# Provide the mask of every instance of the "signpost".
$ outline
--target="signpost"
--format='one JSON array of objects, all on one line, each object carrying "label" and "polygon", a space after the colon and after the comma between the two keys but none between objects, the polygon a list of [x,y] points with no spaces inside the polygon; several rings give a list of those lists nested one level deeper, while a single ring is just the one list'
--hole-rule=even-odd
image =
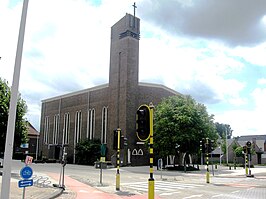
[{"label": "signpost", "polygon": [[23,188],[26,187],[34,185],[33,184],[33,179],[28,179],[30,180],[20,180],[18,183],[19,188]]},{"label": "signpost", "polygon": [[162,173],[163,165],[163,161],[164,160],[160,159],[158,161],[158,167],[161,173],[161,181],[162,179]]},{"label": "signpost", "polygon": [[28,179],[32,177],[33,171],[31,168],[32,167],[26,166],[22,168],[20,172],[20,176],[24,179]]},{"label": "signpost", "polygon": [[33,173],[33,172],[32,168],[28,166],[28,165],[32,163],[32,161],[33,157],[29,156],[26,156],[25,162],[25,166],[20,170],[20,175],[22,179],[23,177],[23,180],[18,181],[18,186],[19,188],[23,188],[23,194],[22,199],[25,199],[25,187],[32,186],[33,184],[33,179],[29,179],[32,177]]}]

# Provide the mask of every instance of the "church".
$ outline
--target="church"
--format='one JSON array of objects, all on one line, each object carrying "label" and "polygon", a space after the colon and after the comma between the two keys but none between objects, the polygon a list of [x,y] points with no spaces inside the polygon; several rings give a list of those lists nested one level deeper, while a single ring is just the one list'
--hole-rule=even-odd
[{"label": "church", "polygon": [[76,163],[76,157],[75,146],[81,141],[87,139],[100,139],[102,144],[106,144],[106,160],[109,161],[116,151],[113,148],[113,139],[114,129],[120,128],[122,134],[127,140],[127,146],[121,152],[123,163],[134,165],[147,164],[149,161],[149,153],[147,148],[144,143],[138,140],[136,134],[136,111],[140,105],[152,103],[156,106],[163,98],[174,95],[179,95],[179,93],[163,85],[139,82],[139,52],[140,30],[140,19],[130,14],[127,14],[111,27],[111,43],[110,54],[109,83],[86,89],[42,100],[42,107],[41,114],[39,155],[43,158],[60,160],[61,146],[65,146],[65,151],[67,154],[67,159],[69,163]]}]

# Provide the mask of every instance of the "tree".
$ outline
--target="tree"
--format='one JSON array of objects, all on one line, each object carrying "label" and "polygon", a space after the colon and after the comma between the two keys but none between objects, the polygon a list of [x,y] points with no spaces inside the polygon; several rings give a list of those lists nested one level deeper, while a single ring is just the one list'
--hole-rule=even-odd
[{"label": "tree", "polygon": [[221,138],[225,138],[227,134],[227,139],[231,139],[233,130],[232,130],[230,125],[229,124],[225,124],[216,122],[215,124],[216,128],[216,129],[218,133]]},{"label": "tree", "polygon": [[154,146],[156,151],[160,157],[177,154],[176,153],[177,146],[180,152],[193,154],[198,153],[200,140],[203,138],[208,138],[216,141],[218,137],[215,126],[213,122],[213,115],[208,115],[206,108],[203,104],[198,103],[190,96],[179,96],[172,96],[165,99],[155,107],[154,138]]},{"label": "tree", "polygon": [[236,157],[243,157],[243,147],[239,146],[238,147],[234,149],[234,154],[235,152]]},{"label": "tree", "polygon": [[[227,139],[231,139],[233,130],[232,130],[230,125],[228,124],[224,124],[216,122],[215,124],[216,128],[217,131],[222,141],[221,145],[223,153],[224,154],[228,153],[227,152],[227,147],[228,149],[227,143]],[[226,136],[227,134],[227,138]]]},{"label": "tree", "polygon": [[[5,148],[5,144],[7,128],[8,118],[9,107],[11,95],[11,91],[8,85],[8,83],[0,78],[0,152],[4,152]],[[14,144],[14,148],[20,147],[21,143],[26,143],[27,141],[27,122],[25,118],[26,110],[27,112],[27,107],[26,102],[22,99],[20,95],[19,95],[17,104],[17,108],[15,125]]]},{"label": "tree", "polygon": [[101,144],[100,140],[86,140],[79,142],[76,147],[76,156],[77,162],[78,164],[93,165],[96,160],[100,158],[101,154]]}]

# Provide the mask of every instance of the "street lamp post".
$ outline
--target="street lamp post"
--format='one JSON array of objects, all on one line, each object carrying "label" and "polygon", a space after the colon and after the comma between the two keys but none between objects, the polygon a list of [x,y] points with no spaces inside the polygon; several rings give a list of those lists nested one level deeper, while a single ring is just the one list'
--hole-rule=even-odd
[{"label": "street lamp post", "polygon": [[221,165],[221,157],[222,159],[221,152],[221,145],[219,146],[220,152],[220,157],[219,155],[220,159],[220,167]]},{"label": "street lamp post", "polygon": [[228,166],[228,148],[227,135],[228,137],[227,132],[227,128],[226,131],[226,161]]}]

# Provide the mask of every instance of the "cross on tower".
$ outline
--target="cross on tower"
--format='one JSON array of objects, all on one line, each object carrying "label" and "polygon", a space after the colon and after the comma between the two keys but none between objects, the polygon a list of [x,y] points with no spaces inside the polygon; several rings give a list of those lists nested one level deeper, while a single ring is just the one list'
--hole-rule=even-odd
[{"label": "cross on tower", "polygon": [[134,8],[134,15],[133,26],[135,29],[135,15],[136,9],[137,7],[135,1],[133,5],[132,5]]}]

